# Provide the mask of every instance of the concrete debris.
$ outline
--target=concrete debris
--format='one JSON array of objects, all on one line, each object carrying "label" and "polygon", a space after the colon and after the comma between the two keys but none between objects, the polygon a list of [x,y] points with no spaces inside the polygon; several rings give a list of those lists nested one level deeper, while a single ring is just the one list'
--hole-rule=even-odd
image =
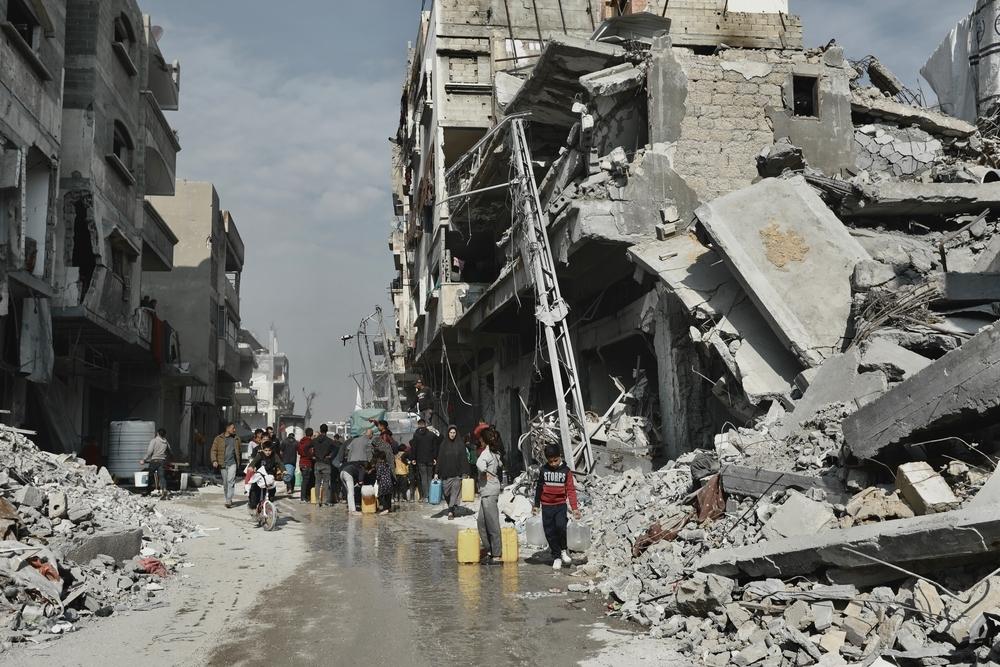
[{"label": "concrete debris", "polygon": [[696,215],[731,270],[777,335],[805,366],[816,366],[843,347],[851,306],[850,277],[856,264],[869,256],[800,175],[789,179],[766,179],[750,187],[721,197],[699,208]]},{"label": "concrete debris", "polygon": [[[573,591],[603,594],[613,613],[678,642],[696,665],[880,664],[879,655],[918,664],[1000,661],[989,641],[995,582],[987,577],[1000,551],[1000,473],[996,473],[1000,367],[1000,115],[975,125],[910,102],[915,97],[877,57],[849,63],[836,45],[810,51],[773,46],[755,52],[714,38],[697,52],[684,46],[699,37],[674,13],[669,34],[615,44],[567,35],[549,38],[534,65],[496,74],[494,105],[479,99],[481,128],[498,122],[497,114],[531,113],[533,161],[557,274],[573,286],[564,292],[579,342],[586,410],[604,416],[589,430],[598,466],[578,479],[593,540]],[[449,199],[450,217],[468,221],[469,248],[485,248],[468,280],[482,283],[482,298],[465,304],[415,304],[410,294],[399,295],[400,346],[418,360],[435,357],[440,323],[455,325],[472,347],[495,345],[497,333],[524,331],[521,299],[532,283],[519,261],[508,191],[510,152],[501,132],[450,166],[447,192],[406,165],[421,163],[415,148],[400,161],[398,198],[408,215],[395,252],[402,284],[437,283],[431,268],[449,264],[450,239],[411,259],[428,201]],[[531,431],[521,443],[526,469],[500,497],[501,512],[522,530],[530,513],[531,465],[543,444],[563,441],[544,392],[525,403]],[[504,346],[483,410],[507,421],[517,386],[527,387],[538,350]],[[441,119],[476,115],[468,108],[446,98],[435,102]],[[420,125],[407,106],[399,146],[423,146],[411,129]],[[642,393],[604,380],[630,373]],[[499,424],[516,441],[524,424]],[[414,324],[410,313],[439,309]],[[458,406],[456,418],[479,418]],[[582,440],[576,423],[567,438]]]},{"label": "concrete debris", "polygon": [[915,461],[898,466],[896,480],[896,487],[900,494],[917,515],[949,511],[960,508],[960,502],[942,476],[937,473],[926,461]]},{"label": "concrete debris", "polygon": [[1000,376],[1000,325],[993,325],[898,385],[876,400],[863,407],[844,421],[844,434],[851,454],[860,460],[887,454],[886,450],[916,434],[939,430],[960,421],[968,428],[974,420],[988,419],[1000,406],[1000,395],[996,391]]},{"label": "concrete debris", "polygon": [[150,601],[161,589],[137,558],[144,544],[154,545],[160,567],[153,572],[169,574],[180,561],[172,552],[181,540],[191,534],[193,527],[184,521],[158,512],[154,500],[105,483],[107,471],[90,465],[72,455],[58,455],[39,450],[36,445],[16,430],[0,426],[0,591],[0,644],[35,640],[40,636],[65,634],[90,617],[101,617]]}]

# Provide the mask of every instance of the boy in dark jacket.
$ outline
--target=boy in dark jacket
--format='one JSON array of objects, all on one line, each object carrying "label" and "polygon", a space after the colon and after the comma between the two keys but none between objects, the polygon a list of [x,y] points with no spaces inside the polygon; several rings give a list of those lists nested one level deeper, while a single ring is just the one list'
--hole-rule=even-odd
[{"label": "boy in dark jacket", "polygon": [[417,485],[419,486],[421,499],[426,500],[429,496],[429,487],[433,478],[440,440],[439,436],[429,429],[425,420],[421,418],[417,422],[417,428],[410,440],[410,446],[409,459],[412,466]]},{"label": "boy in dark jacket", "polygon": [[573,563],[567,548],[567,500],[576,519],[580,519],[573,474],[569,467],[563,462],[559,446],[550,444],[545,447],[544,453],[548,464],[540,467],[532,514],[537,514],[541,505],[543,527],[553,560],[553,570],[559,571],[563,565],[569,566]]},{"label": "boy in dark jacket", "polygon": [[284,479],[286,486],[287,495],[291,496],[294,490],[295,480],[295,471],[297,459],[297,452],[298,444],[291,432],[281,444],[280,449],[282,462],[285,470],[285,475]]}]

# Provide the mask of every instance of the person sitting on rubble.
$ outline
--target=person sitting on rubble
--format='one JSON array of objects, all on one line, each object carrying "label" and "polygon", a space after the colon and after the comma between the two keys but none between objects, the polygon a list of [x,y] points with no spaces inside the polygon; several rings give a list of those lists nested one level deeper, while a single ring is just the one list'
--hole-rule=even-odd
[{"label": "person sitting on rubble", "polygon": [[[257,453],[251,459],[246,469],[246,480],[251,479],[256,471],[263,469],[265,473],[273,476],[276,482],[282,479],[284,472],[283,465],[271,442],[266,440]],[[255,512],[260,499],[261,488],[255,484],[250,485],[248,507],[251,513]],[[276,492],[276,485],[268,489],[268,498],[273,502]]]},{"label": "person sitting on rubble", "polygon": [[574,518],[580,520],[580,515],[575,488],[573,473],[563,460],[560,447],[554,444],[547,444],[544,451],[547,464],[540,467],[536,489],[532,514],[537,515],[541,506],[543,528],[553,559],[552,570],[560,570],[563,565],[570,566],[572,562],[567,545],[567,500],[573,511]]}]

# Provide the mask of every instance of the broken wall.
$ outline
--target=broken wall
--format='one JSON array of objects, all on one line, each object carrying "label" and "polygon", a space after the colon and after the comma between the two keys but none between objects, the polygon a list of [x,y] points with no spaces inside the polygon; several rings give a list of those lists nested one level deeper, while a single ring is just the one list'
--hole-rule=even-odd
[{"label": "broken wall", "polygon": [[[671,47],[671,42],[660,39],[652,50],[648,83],[650,130],[650,142],[674,144],[674,166],[703,202],[751,184],[758,176],[754,158],[763,149],[784,135],[801,148],[809,165],[834,174],[854,166],[853,143],[848,72],[839,49],[830,49],[823,58],[790,51],[758,51],[728,50],[719,55],[697,55],[687,49]],[[795,75],[818,79],[818,117],[795,117],[790,93]]]}]

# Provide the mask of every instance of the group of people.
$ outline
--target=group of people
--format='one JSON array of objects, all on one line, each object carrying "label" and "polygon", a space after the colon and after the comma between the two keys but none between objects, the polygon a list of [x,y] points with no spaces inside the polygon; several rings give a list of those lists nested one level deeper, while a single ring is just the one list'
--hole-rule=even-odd
[{"label": "group of people", "polygon": [[[388,514],[395,503],[430,499],[431,483],[440,479],[449,521],[454,519],[461,504],[463,479],[474,478],[481,499],[477,523],[485,554],[484,563],[499,562],[502,557],[501,523],[498,502],[505,480],[503,443],[496,429],[482,420],[465,439],[454,424],[449,426],[442,436],[421,417],[409,443],[398,443],[385,420],[371,420],[372,428],[346,442],[338,432],[330,436],[327,424],[320,425],[318,436],[310,427],[299,440],[290,432],[279,443],[272,428],[255,430],[246,471],[262,470],[285,484],[287,495],[293,497],[296,483],[296,465],[301,472],[300,502],[312,502],[313,494],[319,507],[345,503],[349,513],[359,512],[363,496],[375,496],[378,514]],[[571,563],[567,548],[568,507],[580,518],[573,475],[556,444],[545,447],[546,463],[540,467],[533,505],[534,514],[541,512],[543,526],[555,569]],[[243,463],[235,424],[230,423],[212,443],[211,463],[222,475],[226,508],[232,507],[237,472]],[[263,489],[251,486],[248,507],[253,511],[259,503]],[[273,501],[276,489],[267,491]]]}]

